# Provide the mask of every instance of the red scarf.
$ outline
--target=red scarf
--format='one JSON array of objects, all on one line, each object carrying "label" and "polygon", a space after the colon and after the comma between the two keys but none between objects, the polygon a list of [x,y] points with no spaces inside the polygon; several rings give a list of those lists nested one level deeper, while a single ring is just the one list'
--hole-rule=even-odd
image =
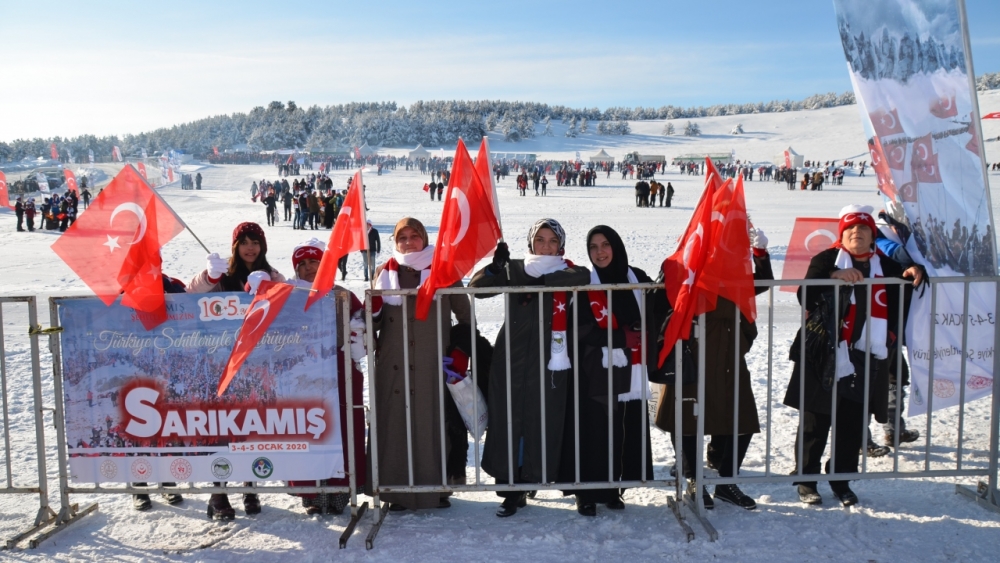
[{"label": "red scarf", "polygon": [[[566,291],[552,292],[553,302],[551,316],[551,335],[549,360],[547,366],[552,371],[568,370],[572,367],[568,354],[567,345],[567,310],[568,296]],[[569,260],[565,260],[566,268],[571,268],[575,265]]]}]

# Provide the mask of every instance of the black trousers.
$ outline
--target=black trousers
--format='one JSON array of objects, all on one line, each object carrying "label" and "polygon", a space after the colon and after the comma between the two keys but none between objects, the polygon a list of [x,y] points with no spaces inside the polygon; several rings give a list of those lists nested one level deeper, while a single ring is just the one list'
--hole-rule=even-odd
[{"label": "black trousers", "polygon": [[[732,477],[733,455],[733,445],[734,437],[730,435],[712,435],[711,439],[706,448],[706,455],[711,462],[711,466],[718,468],[719,477]],[[696,450],[696,440],[694,435],[684,435],[682,439],[685,477],[692,478],[694,474],[692,467],[691,460]],[[736,467],[738,472],[744,460],[753,436],[752,434],[737,435]],[[673,441],[673,434],[670,439]]]},{"label": "black trousers", "polygon": [[[836,456],[836,461],[832,473],[854,473],[858,472],[860,451],[864,445],[863,432],[868,422],[864,415],[863,405],[846,399],[840,399],[837,406],[837,415],[836,438],[834,445]],[[798,461],[798,439],[797,437],[794,451],[797,463],[801,463],[804,474],[820,474],[821,458],[826,447],[833,417],[829,415],[802,410],[803,426],[803,459]],[[831,487],[835,489],[839,486],[846,485],[848,481],[831,481]],[[816,487],[816,482],[802,481],[797,483]],[[829,459],[825,465],[825,473],[831,473]]]}]

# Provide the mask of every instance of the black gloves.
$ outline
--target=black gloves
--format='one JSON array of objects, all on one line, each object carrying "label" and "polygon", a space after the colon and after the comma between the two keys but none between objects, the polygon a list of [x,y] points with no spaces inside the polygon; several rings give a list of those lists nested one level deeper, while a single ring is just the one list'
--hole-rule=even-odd
[{"label": "black gloves", "polygon": [[505,267],[510,258],[510,254],[508,246],[505,242],[498,242],[491,265],[489,267],[490,271],[495,275],[500,273]]}]

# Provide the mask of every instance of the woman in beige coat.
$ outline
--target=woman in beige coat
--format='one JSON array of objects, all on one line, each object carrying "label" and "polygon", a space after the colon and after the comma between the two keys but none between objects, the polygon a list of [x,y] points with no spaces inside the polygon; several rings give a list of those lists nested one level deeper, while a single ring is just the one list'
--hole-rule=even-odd
[{"label": "woman in beige coat", "polygon": [[[452,314],[462,323],[471,323],[469,299],[463,295],[440,295],[435,299],[441,301],[442,341],[438,341],[436,301],[426,321],[415,320],[416,296],[408,296],[403,308],[403,296],[372,297],[373,329],[377,332],[375,367],[373,379],[377,445],[378,483],[380,487],[407,486],[409,482],[409,462],[407,444],[407,424],[412,438],[412,472],[414,485],[442,485],[442,447],[447,454],[447,444],[441,444],[441,386],[444,380],[440,356],[448,346]],[[399,221],[394,230],[394,252],[392,257],[375,272],[375,289],[413,289],[429,276],[434,249],[421,222],[409,216]],[[381,493],[380,498],[391,503],[391,510],[449,508],[448,493]],[[407,421],[406,396],[406,379],[408,373],[411,420]],[[367,493],[372,494],[370,478]],[[460,281],[453,287],[462,287]]]}]

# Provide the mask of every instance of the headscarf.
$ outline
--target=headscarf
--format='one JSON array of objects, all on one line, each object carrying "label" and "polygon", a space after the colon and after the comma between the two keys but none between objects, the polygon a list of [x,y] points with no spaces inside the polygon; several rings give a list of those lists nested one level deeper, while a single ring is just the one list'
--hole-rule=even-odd
[{"label": "headscarf", "polygon": [[533,240],[538,231],[543,228],[548,228],[553,231],[559,240],[560,244],[557,255],[562,256],[565,252],[566,236],[563,228],[557,220],[549,218],[543,218],[534,223],[529,230],[527,238],[529,253],[534,254],[533,245]]},{"label": "headscarf", "polygon": [[404,228],[409,227],[414,229],[423,241],[424,247],[429,246],[429,238],[425,227],[420,221],[412,217],[404,217],[395,225],[393,233],[393,239],[395,240],[399,233]]},{"label": "headscarf", "polygon": [[[627,252],[620,236],[613,228],[603,225],[597,225],[587,233],[587,248],[588,258],[591,240],[595,234],[601,234],[606,237],[612,248],[612,261],[607,267],[601,268],[592,262],[593,268],[602,284],[623,284],[630,283],[628,276],[629,269]],[[630,327],[641,322],[640,312],[634,295],[631,290],[612,291],[612,310],[615,317],[624,325]]]}]

